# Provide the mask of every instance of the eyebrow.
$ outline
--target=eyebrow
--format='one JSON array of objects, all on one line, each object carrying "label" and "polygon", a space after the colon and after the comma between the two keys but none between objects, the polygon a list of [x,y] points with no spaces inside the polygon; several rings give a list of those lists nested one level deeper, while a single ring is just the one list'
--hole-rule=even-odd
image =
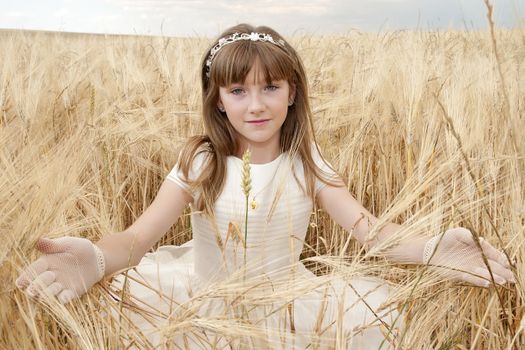
[{"label": "eyebrow", "polygon": [[[286,81],[286,79],[273,79],[268,82],[265,79],[260,82],[260,85],[265,85],[279,83],[283,81]],[[247,85],[247,80],[243,81],[245,82],[233,82],[226,86],[240,85]]]}]

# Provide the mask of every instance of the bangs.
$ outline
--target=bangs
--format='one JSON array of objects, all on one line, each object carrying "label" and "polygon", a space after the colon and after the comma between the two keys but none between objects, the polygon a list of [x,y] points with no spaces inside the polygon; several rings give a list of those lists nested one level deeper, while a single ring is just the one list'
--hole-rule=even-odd
[{"label": "bangs", "polygon": [[230,45],[224,46],[214,59],[211,69],[210,79],[219,86],[227,86],[237,83],[244,83],[249,72],[256,62],[258,62],[254,76],[257,81],[263,80],[268,84],[276,80],[284,80],[293,81],[294,71],[294,67],[293,62],[286,52],[274,44],[270,43],[256,43],[249,41],[242,41]]}]

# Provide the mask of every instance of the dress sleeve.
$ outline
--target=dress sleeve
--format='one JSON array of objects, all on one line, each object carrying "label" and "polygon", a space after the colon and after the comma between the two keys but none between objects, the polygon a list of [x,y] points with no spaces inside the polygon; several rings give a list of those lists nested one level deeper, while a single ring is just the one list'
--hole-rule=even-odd
[{"label": "dress sleeve", "polygon": [[[313,142],[311,151],[314,162],[321,171],[321,174],[323,178],[330,181],[334,181],[340,177],[334,170],[330,163],[323,159],[316,146]],[[321,189],[328,185],[323,182],[318,178],[316,178],[315,183],[315,194],[317,195]]]},{"label": "dress sleeve", "polygon": [[[184,176],[182,171],[179,166],[178,161],[176,164],[168,174],[167,178],[175,183],[195,198],[195,194],[194,191],[191,191],[190,187],[186,181],[194,181],[199,175],[201,171],[206,157],[205,152],[198,152],[196,156],[194,157],[187,179]],[[180,160],[180,154],[179,157]]]}]

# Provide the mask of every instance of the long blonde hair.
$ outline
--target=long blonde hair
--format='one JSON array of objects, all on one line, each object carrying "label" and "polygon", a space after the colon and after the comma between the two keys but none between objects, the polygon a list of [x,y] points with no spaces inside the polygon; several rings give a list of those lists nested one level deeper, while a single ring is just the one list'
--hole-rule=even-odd
[{"label": "long blonde hair", "polygon": [[[188,183],[192,191],[197,190],[200,194],[195,204],[196,209],[209,215],[213,214],[213,206],[224,186],[226,173],[226,157],[237,153],[239,145],[236,132],[225,114],[217,108],[219,97],[219,87],[244,81],[255,61],[259,60],[261,69],[267,82],[278,80],[287,80],[289,84],[295,86],[295,97],[293,105],[289,107],[287,116],[281,128],[280,143],[280,152],[288,151],[292,155],[299,155],[302,159],[306,184],[306,189],[300,184],[310,197],[315,201],[315,179],[319,178],[322,182],[334,185],[329,178],[315,163],[312,156],[312,143],[316,146],[311,109],[309,104],[307,80],[302,62],[294,48],[288,44],[280,34],[266,26],[254,27],[248,24],[240,24],[228,29],[219,36],[206,51],[201,62],[201,72],[203,115],[205,134],[191,137],[183,148],[179,161],[179,165],[185,178],[187,179],[193,160],[198,153],[204,152],[207,156],[197,178]],[[270,34],[275,41],[283,40],[284,48],[269,42],[242,40],[223,46],[214,58],[210,72],[210,78],[206,74],[206,63],[212,47],[222,38],[235,33],[250,33],[253,32]]]}]

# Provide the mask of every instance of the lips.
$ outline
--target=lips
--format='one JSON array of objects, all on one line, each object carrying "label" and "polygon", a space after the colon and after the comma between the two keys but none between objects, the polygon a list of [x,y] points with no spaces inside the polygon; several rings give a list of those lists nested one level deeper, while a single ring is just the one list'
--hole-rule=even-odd
[{"label": "lips", "polygon": [[257,120],[247,121],[247,123],[254,125],[262,125],[269,121],[269,119],[260,119],[262,120]]}]

